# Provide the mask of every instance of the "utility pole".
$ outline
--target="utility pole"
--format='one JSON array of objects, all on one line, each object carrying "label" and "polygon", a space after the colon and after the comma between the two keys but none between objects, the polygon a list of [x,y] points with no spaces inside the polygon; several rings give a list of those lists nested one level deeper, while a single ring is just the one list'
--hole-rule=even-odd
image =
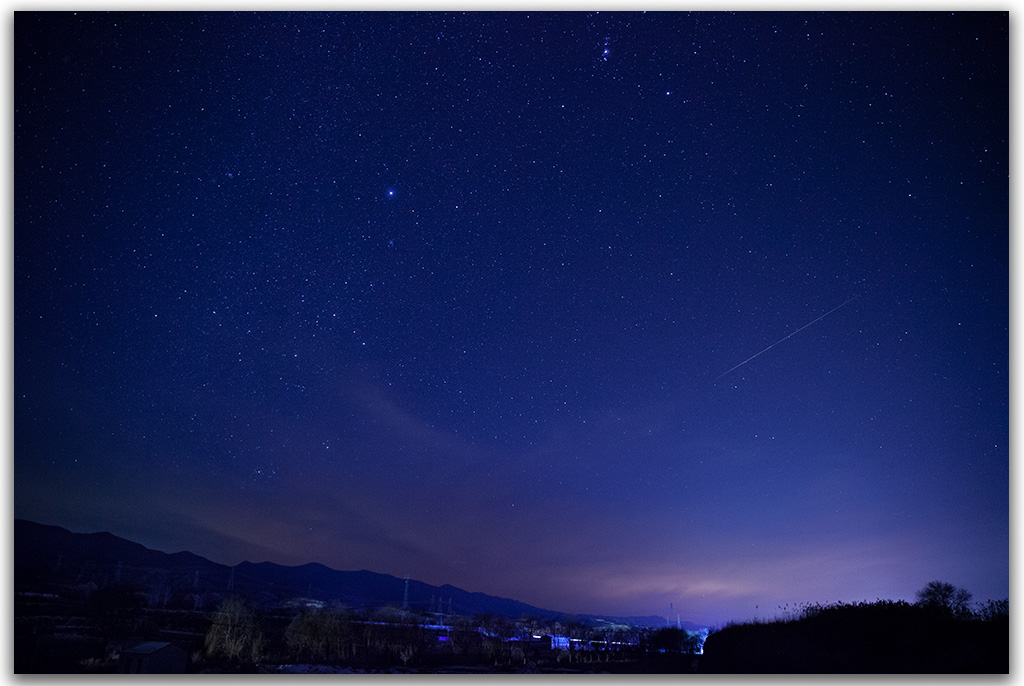
[{"label": "utility pole", "polygon": [[408,610],[408,601],[409,579],[409,575],[407,574],[404,581],[405,581],[404,593],[402,607],[402,611]]}]

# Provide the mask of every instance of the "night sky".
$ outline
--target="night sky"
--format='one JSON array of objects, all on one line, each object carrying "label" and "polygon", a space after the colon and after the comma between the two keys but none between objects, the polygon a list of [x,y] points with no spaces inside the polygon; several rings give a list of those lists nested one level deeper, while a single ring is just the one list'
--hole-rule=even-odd
[{"label": "night sky", "polygon": [[185,549],[229,565],[243,560],[365,569],[497,595],[564,612],[670,616],[708,624],[774,615],[785,604],[907,598],[936,578],[967,588],[978,601],[1009,596],[1009,27],[1006,13],[600,13],[20,14],[14,17],[14,515],[83,532],[108,531],[169,553]]}]

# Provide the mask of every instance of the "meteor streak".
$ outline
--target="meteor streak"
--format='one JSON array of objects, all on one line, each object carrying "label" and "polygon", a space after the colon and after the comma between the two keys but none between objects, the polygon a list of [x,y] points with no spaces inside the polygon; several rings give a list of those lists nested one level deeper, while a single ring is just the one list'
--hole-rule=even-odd
[{"label": "meteor streak", "polygon": [[854,300],[860,296],[854,296],[846,301],[806,324],[797,329],[781,339],[772,344],[726,371],[715,378],[716,381],[729,373],[742,366],[801,331],[831,314]]}]

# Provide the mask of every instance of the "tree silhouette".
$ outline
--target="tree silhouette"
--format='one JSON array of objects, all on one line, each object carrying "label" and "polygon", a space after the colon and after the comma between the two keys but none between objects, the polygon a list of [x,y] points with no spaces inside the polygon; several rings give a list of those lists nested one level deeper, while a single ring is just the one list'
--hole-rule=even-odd
[{"label": "tree silhouette", "polygon": [[972,595],[966,590],[945,582],[933,581],[928,583],[925,587],[917,592],[918,604],[923,607],[935,610],[945,615],[959,618],[971,616],[969,605]]}]

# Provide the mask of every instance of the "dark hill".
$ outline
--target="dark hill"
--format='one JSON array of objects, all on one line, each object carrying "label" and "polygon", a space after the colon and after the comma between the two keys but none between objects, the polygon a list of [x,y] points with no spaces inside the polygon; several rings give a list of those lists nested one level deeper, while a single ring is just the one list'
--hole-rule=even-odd
[{"label": "dark hill", "polygon": [[[316,562],[292,567],[268,562],[243,562],[232,568],[187,552],[167,554],[107,533],[78,534],[59,527],[16,519],[14,529],[15,591],[55,592],[85,585],[100,587],[118,584],[134,586],[154,599],[186,598],[188,603],[198,602],[207,607],[232,593],[244,595],[261,607],[272,608],[297,598],[328,603],[337,601],[353,609],[402,604],[405,592],[405,579],[369,571],[338,571]],[[662,617],[611,617],[592,615],[570,615],[529,605],[518,601],[464,590],[450,585],[436,586],[410,579],[408,583],[408,599],[411,610],[430,611],[432,601],[447,610],[460,615],[490,614],[516,619],[523,615],[558,621],[578,620],[589,624],[612,622],[645,626],[664,626]]]},{"label": "dark hill", "polygon": [[189,552],[169,554],[149,549],[142,545],[116,536],[107,532],[87,534],[76,534],[60,527],[40,524],[24,520],[15,520],[15,531],[14,546],[16,570],[27,572],[52,570],[58,565],[98,565],[112,559],[134,566],[148,566],[174,568],[192,567],[215,564]]}]

